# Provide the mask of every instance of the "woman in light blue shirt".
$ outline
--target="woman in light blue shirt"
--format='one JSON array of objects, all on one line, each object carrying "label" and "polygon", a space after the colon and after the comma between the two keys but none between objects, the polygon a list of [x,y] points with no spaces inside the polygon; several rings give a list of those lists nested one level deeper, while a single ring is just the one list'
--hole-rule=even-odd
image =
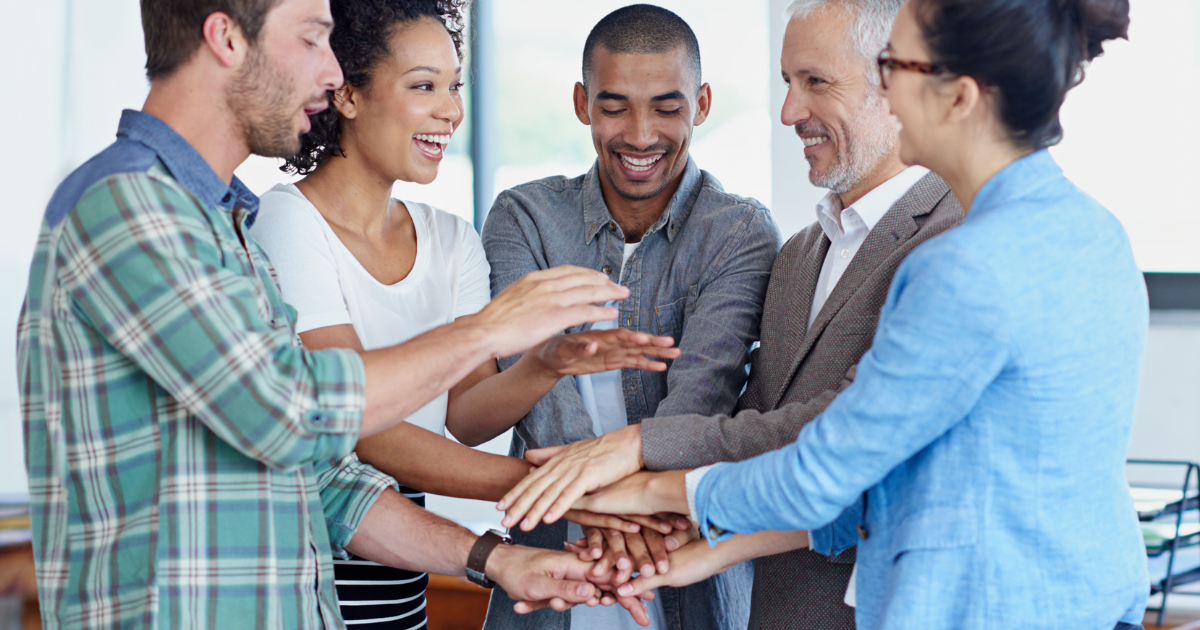
[{"label": "woman in light blue shirt", "polygon": [[[888,49],[879,58],[882,85],[902,126],[903,161],[926,166],[946,179],[968,214],[963,224],[917,248],[897,271],[870,350],[861,360],[854,382],[786,448],[740,463],[693,471],[637,475],[581,500],[575,507],[618,513],[689,510],[711,545],[736,533],[832,529],[832,553],[858,543],[857,623],[860,628],[1129,628],[1141,623],[1148,591],[1145,553],[1124,475],[1148,319],[1146,292],[1124,231],[1115,217],[1066,179],[1046,149],[1060,139],[1059,107],[1105,40],[1124,36],[1129,22],[1127,0],[909,0],[899,13]],[[737,537],[710,550],[694,543],[674,554],[671,573],[636,580],[621,593],[697,579],[739,560],[806,544],[804,535],[769,533]]]}]

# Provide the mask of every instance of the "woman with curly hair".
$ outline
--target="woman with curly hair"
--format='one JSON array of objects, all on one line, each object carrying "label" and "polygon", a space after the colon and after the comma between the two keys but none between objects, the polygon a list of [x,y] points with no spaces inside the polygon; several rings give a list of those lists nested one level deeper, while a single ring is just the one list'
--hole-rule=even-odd
[{"label": "woman with curly hair", "polygon": [[[266,250],[276,270],[285,300],[297,310],[297,330],[306,347],[368,349],[390,346],[479,310],[490,300],[489,267],[477,234],[467,221],[423,203],[390,198],[396,180],[428,184],[435,179],[446,147],[464,117],[461,95],[462,3],[458,0],[332,0],[331,8],[335,23],[330,42],[345,75],[345,86],[330,94],[332,107],[315,115],[299,155],[286,161],[284,170],[307,175],[294,185],[279,185],[264,195],[252,235]],[[561,377],[624,368],[663,371],[666,365],[647,357],[667,359],[678,356],[672,340],[621,329],[561,335],[531,350],[515,366],[501,374],[493,360],[478,367],[469,377],[391,430],[358,443],[357,456],[409,486],[447,496],[496,501],[530,470],[526,461],[475,451],[443,437],[446,428],[463,443],[476,446],[510,429]],[[355,558],[335,562],[337,592],[346,624],[370,624],[372,628],[415,628],[425,625],[424,576]],[[575,512],[575,521],[636,532],[636,523]],[[657,561],[677,545],[660,537]],[[659,519],[639,521],[669,533],[673,528]],[[405,495],[423,506],[423,492],[401,488]]]}]

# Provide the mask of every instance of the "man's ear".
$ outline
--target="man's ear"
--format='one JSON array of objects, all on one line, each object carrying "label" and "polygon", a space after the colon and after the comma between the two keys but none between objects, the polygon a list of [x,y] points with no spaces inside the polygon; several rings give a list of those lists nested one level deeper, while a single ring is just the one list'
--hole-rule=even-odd
[{"label": "man's ear", "polygon": [[710,112],[712,99],[711,92],[711,88],[709,84],[705,83],[700,88],[697,96],[696,107],[696,112],[693,124],[695,126],[701,125],[706,119]]},{"label": "man's ear", "polygon": [[246,57],[249,48],[249,44],[241,28],[227,13],[217,11],[207,16],[202,26],[203,47],[211,53],[222,67],[229,68],[239,68]]},{"label": "man's ear", "polygon": [[357,97],[360,91],[350,84],[343,84],[343,86],[334,92],[333,105],[342,117],[349,119],[354,119],[357,114]]},{"label": "man's ear", "polygon": [[590,116],[588,104],[588,97],[586,89],[582,83],[577,82],[574,87],[573,99],[576,116],[582,124],[590,126]]}]

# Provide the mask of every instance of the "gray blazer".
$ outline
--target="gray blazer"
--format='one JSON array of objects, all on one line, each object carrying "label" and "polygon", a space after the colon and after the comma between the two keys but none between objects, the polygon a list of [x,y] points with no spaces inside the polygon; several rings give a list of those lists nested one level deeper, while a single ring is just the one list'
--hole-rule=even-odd
[{"label": "gray blazer", "polygon": [[[764,307],[760,347],[753,352],[750,379],[733,416],[683,416],[646,418],[642,424],[644,460],[652,470],[687,469],[724,461],[741,461],[793,443],[804,425],[813,419],[853,380],[855,365],[871,345],[879,315],[894,273],[904,258],[918,245],[962,221],[963,210],[942,179],[931,173],[917,182],[881,219],[869,235],[809,329],[807,325],[816,285],[830,242],[816,222],[795,235],[785,245],[774,263]],[[751,606],[750,629],[831,630],[854,629],[854,610],[842,603],[855,558],[854,547],[830,558],[806,549],[756,560]]]}]

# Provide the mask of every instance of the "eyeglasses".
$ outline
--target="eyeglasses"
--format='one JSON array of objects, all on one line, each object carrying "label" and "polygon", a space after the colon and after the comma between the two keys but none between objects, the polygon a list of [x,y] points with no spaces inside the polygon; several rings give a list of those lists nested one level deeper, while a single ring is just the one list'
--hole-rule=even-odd
[{"label": "eyeglasses", "polygon": [[881,86],[886,90],[893,71],[898,70],[911,71],[928,75],[951,74],[953,73],[944,65],[918,61],[896,59],[892,57],[890,51],[885,49],[878,55],[877,60]]}]

